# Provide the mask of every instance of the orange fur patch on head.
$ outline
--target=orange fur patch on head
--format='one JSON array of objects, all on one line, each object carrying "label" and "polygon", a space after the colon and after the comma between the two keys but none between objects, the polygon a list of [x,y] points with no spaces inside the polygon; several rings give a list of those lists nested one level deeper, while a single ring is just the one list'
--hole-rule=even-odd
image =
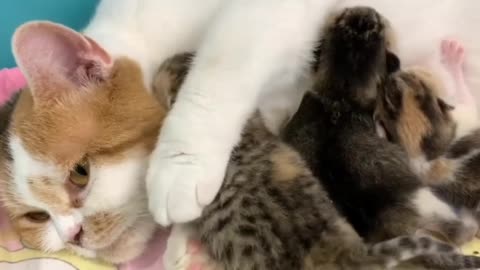
[{"label": "orange fur patch on head", "polygon": [[[147,91],[144,85],[141,71],[137,64],[127,59],[120,59],[115,62],[112,71],[111,79],[98,85],[93,85],[89,88],[72,90],[68,95],[55,100],[35,100],[29,90],[22,93],[12,117],[12,134],[20,138],[27,151],[33,155],[44,160],[48,160],[65,170],[67,175],[80,160],[85,157],[98,164],[111,163],[123,158],[125,153],[135,147],[144,148],[146,153],[153,149],[160,126],[166,114],[166,109],[160,105]],[[53,183],[45,184],[45,180],[31,179],[32,191],[43,203],[57,205],[66,203],[64,183]],[[53,196],[48,194],[58,194]]]},{"label": "orange fur patch on head", "polygon": [[[26,149],[33,154],[69,168],[86,154],[115,153],[128,149],[139,141],[146,141],[150,148],[153,143],[147,139],[156,137],[162,120],[166,113],[165,108],[161,107],[155,99],[148,94],[143,82],[142,74],[137,64],[127,59],[119,59],[114,64],[110,80],[82,89],[71,90],[66,95],[54,100],[34,100],[30,91],[23,91],[13,115],[12,126],[12,132],[21,138]],[[59,88],[58,93],[66,90]]]},{"label": "orange fur patch on head", "polygon": [[398,108],[400,117],[396,124],[401,143],[406,149],[410,156],[414,158],[423,155],[429,156],[438,154],[451,140],[455,131],[455,124],[449,115],[448,110],[440,97],[444,91],[443,86],[430,72],[417,68],[413,68],[399,76],[400,80],[399,85],[402,85],[402,108]]},{"label": "orange fur patch on head", "polygon": [[421,143],[424,136],[430,132],[431,128],[430,122],[420,109],[413,90],[407,87],[407,88],[403,90],[404,95],[402,100],[403,104],[402,112],[399,118],[397,129],[401,142],[411,157],[416,157],[422,155]]}]

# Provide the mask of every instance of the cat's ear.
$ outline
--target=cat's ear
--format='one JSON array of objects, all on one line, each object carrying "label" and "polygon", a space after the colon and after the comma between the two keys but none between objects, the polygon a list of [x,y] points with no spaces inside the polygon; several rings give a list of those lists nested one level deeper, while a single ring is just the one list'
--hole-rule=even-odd
[{"label": "cat's ear", "polygon": [[59,91],[66,91],[69,89],[77,89],[80,87],[105,80],[109,76],[112,65],[112,59],[108,53],[95,42],[89,38],[73,30],[61,25],[48,22],[30,22],[19,27],[16,31],[13,38],[12,44],[14,55],[18,65],[26,77],[31,89],[33,89],[35,95],[60,95]]},{"label": "cat's ear", "polygon": [[397,71],[401,68],[401,64],[400,60],[397,55],[392,52],[388,51],[386,53],[387,73],[393,73]]}]

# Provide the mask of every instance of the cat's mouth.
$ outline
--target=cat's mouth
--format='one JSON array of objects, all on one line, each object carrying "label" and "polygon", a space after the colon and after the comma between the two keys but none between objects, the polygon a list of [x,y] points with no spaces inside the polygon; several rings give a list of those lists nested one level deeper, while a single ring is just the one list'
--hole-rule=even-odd
[{"label": "cat's mouth", "polygon": [[74,237],[72,241],[72,244],[76,245],[81,247],[82,245],[82,239],[84,232],[83,227],[81,227],[79,231]]}]

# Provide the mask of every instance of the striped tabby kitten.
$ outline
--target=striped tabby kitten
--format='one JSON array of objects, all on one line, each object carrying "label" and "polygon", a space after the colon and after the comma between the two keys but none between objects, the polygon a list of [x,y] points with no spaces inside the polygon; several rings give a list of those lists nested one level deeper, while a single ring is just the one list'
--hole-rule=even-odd
[{"label": "striped tabby kitten", "polygon": [[[206,254],[213,262],[213,269],[367,269],[384,269],[395,266],[399,262],[424,254],[430,254],[428,258],[437,259],[440,266],[450,265],[454,268],[479,266],[480,260],[472,257],[440,255],[445,246],[434,241],[428,237],[406,236],[368,246],[344,218],[338,212],[329,196],[320,183],[312,174],[306,164],[295,150],[285,144],[276,136],[269,132],[260,116],[256,113],[248,122],[243,131],[241,140],[232,153],[223,186],[213,203],[207,206],[199,219],[193,222],[174,229],[173,235],[182,234],[186,242],[189,237],[197,238],[204,247]],[[373,10],[364,8],[354,8],[342,12],[327,31],[338,32],[330,34],[347,42],[366,26],[377,27],[381,23]],[[164,63],[156,76],[155,95],[159,97],[174,96],[185,74],[192,55],[187,54],[176,56]],[[165,259],[173,263],[166,268],[179,269],[183,266],[174,263],[184,254],[178,253],[170,247],[166,254],[179,257]],[[366,76],[376,75],[377,68],[366,72]],[[179,243],[171,240],[169,244],[177,248]],[[378,65],[387,64],[379,60]],[[383,42],[380,38],[374,43]]]}]

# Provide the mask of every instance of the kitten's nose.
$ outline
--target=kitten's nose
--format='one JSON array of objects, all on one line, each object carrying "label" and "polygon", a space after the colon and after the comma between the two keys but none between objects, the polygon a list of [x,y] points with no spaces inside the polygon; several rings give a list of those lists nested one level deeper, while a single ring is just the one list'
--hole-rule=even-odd
[{"label": "kitten's nose", "polygon": [[74,225],[76,226],[72,226],[67,232],[67,236],[66,234],[68,240],[67,241],[72,244],[79,245],[81,241],[81,237],[83,233],[83,230],[81,225]]}]

